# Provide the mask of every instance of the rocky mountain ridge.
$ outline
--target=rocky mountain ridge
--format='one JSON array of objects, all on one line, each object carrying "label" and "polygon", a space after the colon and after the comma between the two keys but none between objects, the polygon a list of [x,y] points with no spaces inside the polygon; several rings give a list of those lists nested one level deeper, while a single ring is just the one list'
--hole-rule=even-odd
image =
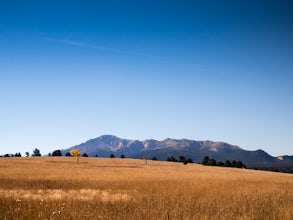
[{"label": "rocky mountain ridge", "polygon": [[129,158],[139,158],[146,156],[150,159],[155,157],[159,160],[165,160],[169,156],[179,157],[181,155],[191,159],[196,163],[201,162],[204,156],[208,156],[217,160],[218,161],[235,160],[239,160],[251,168],[272,168],[276,167],[280,168],[285,167],[289,169],[293,169],[293,156],[284,156],[274,157],[262,150],[248,151],[243,149],[238,146],[233,145],[223,142],[203,141],[199,141],[184,139],[174,139],[168,138],[162,141],[150,139],[142,141],[136,140],[122,139],[112,135],[104,135],[97,138],[89,140],[84,143],[70,147],[72,148],[62,150],[63,155],[71,149],[78,148],[81,152],[93,157],[97,155],[100,157],[109,157],[110,154],[114,154],[117,158],[122,154]]}]

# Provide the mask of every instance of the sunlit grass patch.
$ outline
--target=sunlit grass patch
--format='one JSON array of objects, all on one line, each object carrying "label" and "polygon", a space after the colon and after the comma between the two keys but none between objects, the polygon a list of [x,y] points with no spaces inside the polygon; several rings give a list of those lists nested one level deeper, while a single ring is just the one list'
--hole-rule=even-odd
[{"label": "sunlit grass patch", "polygon": [[76,158],[48,158],[16,158],[0,159],[0,219],[169,219],[289,219],[293,219],[293,175],[278,173],[229,168],[209,167],[193,164],[184,165],[180,163],[149,161],[146,165],[144,160],[89,158],[81,158],[80,163],[76,163]]}]

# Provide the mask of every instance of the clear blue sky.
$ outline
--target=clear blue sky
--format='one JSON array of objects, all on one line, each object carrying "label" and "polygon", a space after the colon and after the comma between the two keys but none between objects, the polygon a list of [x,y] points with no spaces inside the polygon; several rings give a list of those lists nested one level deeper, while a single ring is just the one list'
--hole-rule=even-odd
[{"label": "clear blue sky", "polygon": [[204,1],[169,0],[125,1],[74,1],[24,1],[0,0],[0,154],[31,151],[38,147],[43,155],[55,149],[67,148],[103,134],[112,134],[124,138],[144,140],[151,138],[162,140],[168,137],[201,140],[223,141],[240,146],[248,150],[262,149],[275,156],[293,153],[293,1],[276,0]]}]

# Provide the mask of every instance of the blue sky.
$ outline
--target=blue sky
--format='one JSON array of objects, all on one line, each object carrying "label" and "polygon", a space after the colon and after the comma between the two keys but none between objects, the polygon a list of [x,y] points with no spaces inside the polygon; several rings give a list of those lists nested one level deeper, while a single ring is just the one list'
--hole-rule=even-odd
[{"label": "blue sky", "polygon": [[184,1],[111,1],[11,1],[1,0],[0,8],[0,154],[31,151],[38,147],[43,155],[57,149],[67,148],[103,134],[112,134],[124,138],[144,140],[151,138],[161,140],[169,137],[202,140],[223,141],[240,146],[248,150],[262,149],[275,156],[293,153],[293,4],[289,1]]}]

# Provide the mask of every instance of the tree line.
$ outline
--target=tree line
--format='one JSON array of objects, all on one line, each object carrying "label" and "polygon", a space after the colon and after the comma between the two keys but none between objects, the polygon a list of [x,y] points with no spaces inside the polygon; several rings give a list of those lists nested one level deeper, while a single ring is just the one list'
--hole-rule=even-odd
[{"label": "tree line", "polygon": [[166,160],[166,161],[171,162],[181,162],[186,165],[186,164],[191,163],[193,163],[193,160],[190,158],[186,158],[186,157],[182,155],[178,157],[180,158],[176,159],[176,158],[172,156],[168,156]]},{"label": "tree line", "polygon": [[202,165],[213,166],[229,167],[242,168],[246,168],[246,165],[241,161],[237,161],[233,160],[231,163],[230,160],[226,160],[225,162],[219,161],[218,163],[215,159],[211,158],[207,157],[209,156],[205,156],[202,161],[201,163]]},{"label": "tree line", "polygon": [[[231,167],[240,168],[246,168],[246,165],[240,161],[236,161],[234,159],[231,163],[230,160],[226,160],[225,162],[219,161],[218,162],[214,159],[209,157],[210,156],[205,156],[200,164],[210,166]],[[177,160],[174,156],[168,156],[166,160],[166,161],[171,162],[180,162],[184,164],[193,163],[193,159],[189,158],[184,157],[186,156],[180,155]],[[81,154],[80,153],[78,149],[74,149],[69,152],[65,152],[65,156],[78,156],[87,157],[89,156],[85,153]],[[48,154],[48,156],[63,156],[61,150],[57,149],[59,150],[54,150],[53,152]],[[22,156],[20,152],[18,152],[14,154],[5,154],[4,157],[20,157]],[[41,156],[40,150],[36,147],[31,155],[32,156]],[[110,153],[109,158],[115,158],[115,154],[111,154]],[[30,156],[29,152],[25,152],[27,158],[28,157]],[[121,154],[120,158],[125,158],[125,154]],[[153,160],[157,160],[156,156],[155,156],[151,159]],[[98,157],[97,153],[94,157]],[[148,159],[146,158],[144,157],[144,159]]]},{"label": "tree line", "polygon": [[[22,157],[21,153],[19,152],[14,153],[16,154],[6,154],[2,156],[0,156],[1,157]],[[36,147],[33,151],[33,154],[32,152],[31,156],[41,156],[40,150],[37,148]],[[30,154],[29,152],[25,152],[25,156],[28,157],[30,156]]]}]

